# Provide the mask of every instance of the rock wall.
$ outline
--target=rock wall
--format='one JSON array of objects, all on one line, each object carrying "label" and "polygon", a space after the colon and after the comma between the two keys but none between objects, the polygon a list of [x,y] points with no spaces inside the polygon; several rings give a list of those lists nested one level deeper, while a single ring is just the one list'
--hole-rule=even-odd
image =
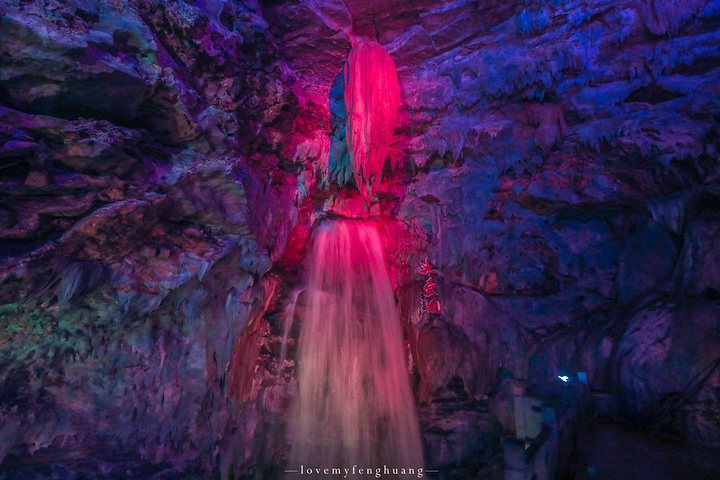
[{"label": "rock wall", "polygon": [[[301,1],[8,1],[0,9],[0,459],[49,448],[101,444],[137,453],[157,464],[223,476],[270,477],[283,457],[281,419],[293,392],[292,364],[278,365],[281,312],[299,282],[311,229],[328,215],[373,219],[381,227],[406,333],[419,401],[430,403],[456,391],[466,402],[484,400],[508,375],[541,384],[566,371],[588,371],[592,387],[618,394],[624,414],[696,441],[720,442],[717,371],[720,280],[718,250],[720,183],[720,1],[696,0],[417,2]],[[347,187],[344,108],[334,85],[353,41],[374,38],[389,52],[397,67],[402,101],[384,180],[368,206]],[[433,263],[445,313],[433,318],[421,313],[419,263],[427,257]]]}]

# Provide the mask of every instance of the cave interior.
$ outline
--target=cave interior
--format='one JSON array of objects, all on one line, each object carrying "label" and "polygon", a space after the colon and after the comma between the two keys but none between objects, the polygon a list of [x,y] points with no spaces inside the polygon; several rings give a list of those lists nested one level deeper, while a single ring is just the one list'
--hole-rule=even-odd
[{"label": "cave interior", "polygon": [[[562,480],[699,480],[720,479],[720,0],[3,0],[0,4],[0,479],[333,479],[339,474],[304,471],[313,460],[293,457],[287,428],[302,388],[302,370],[321,348],[303,350],[303,327],[315,321],[318,335],[339,330],[321,295],[311,289],[319,265],[338,270],[340,253],[312,252],[332,225],[344,227],[348,246],[371,242],[377,249],[352,258],[325,284],[352,281],[360,294],[344,299],[350,309],[377,302],[385,333],[369,335],[315,373],[348,382],[348,389],[314,396],[316,403],[345,395],[337,414],[374,419],[365,440],[390,459],[403,455],[384,447],[391,438],[415,451],[405,474],[382,471],[383,465],[316,465],[354,469],[347,478]],[[383,385],[407,400],[402,435],[392,433],[390,413],[370,414],[388,403]],[[393,344],[402,368],[392,368],[377,345]],[[373,365],[378,378],[353,374],[357,362]],[[330,435],[320,423],[316,438]]]}]

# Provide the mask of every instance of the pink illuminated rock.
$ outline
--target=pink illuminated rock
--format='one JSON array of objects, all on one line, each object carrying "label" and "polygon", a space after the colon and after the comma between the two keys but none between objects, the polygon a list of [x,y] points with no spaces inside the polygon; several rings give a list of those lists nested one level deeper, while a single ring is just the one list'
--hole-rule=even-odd
[{"label": "pink illuminated rock", "polygon": [[351,164],[353,166],[360,191],[367,200],[379,185],[389,145],[397,119],[397,111],[400,104],[399,86],[394,61],[378,42],[362,41],[355,45],[349,54],[345,69],[345,105],[349,123],[347,131],[347,141]]},{"label": "pink illuminated rock", "polygon": [[[408,398],[420,401],[419,424],[427,468],[443,468],[443,478],[484,478],[477,470],[501,446],[493,414],[513,430],[511,379],[558,384],[558,368],[586,372],[590,387],[619,400],[630,420],[662,418],[653,425],[697,441],[720,442],[718,369],[697,390],[691,381],[719,356],[717,326],[720,279],[720,129],[720,0],[635,0],[615,2],[489,0],[485,2],[324,0],[263,2],[128,0],[68,2],[5,0],[0,8],[0,383],[0,476],[36,478],[32,471],[12,472],[30,462],[65,478],[116,476],[147,477],[132,466],[99,463],[98,442],[123,447],[123,461],[144,456],[154,477],[281,478],[288,461],[287,419],[303,374],[299,326],[310,316],[312,295],[302,292],[283,363],[280,315],[313,263],[313,241],[323,221],[375,224],[392,291],[380,295],[400,316],[403,363],[412,373]],[[337,379],[336,412],[351,411],[337,402],[344,395],[371,398],[357,387],[340,390],[358,374],[341,375],[353,358],[361,365],[382,361],[372,350],[388,338],[377,333],[328,368]],[[416,267],[428,257],[442,313],[430,315],[420,307],[425,278]],[[352,307],[376,301],[369,282],[358,276]],[[363,420],[384,433],[390,418],[367,406]],[[59,470],[58,445],[84,461]],[[383,366],[377,375],[362,374],[372,387],[394,369]],[[330,315],[318,316],[317,335],[329,333]],[[327,282],[336,290],[345,283],[340,275]],[[315,432],[308,439],[332,443]]]}]

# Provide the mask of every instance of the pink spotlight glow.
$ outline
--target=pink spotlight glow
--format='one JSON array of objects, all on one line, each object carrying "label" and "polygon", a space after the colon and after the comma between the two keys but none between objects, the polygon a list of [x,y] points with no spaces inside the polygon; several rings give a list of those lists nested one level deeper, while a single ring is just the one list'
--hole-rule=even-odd
[{"label": "pink spotlight glow", "polygon": [[395,65],[390,55],[375,41],[363,41],[356,44],[349,54],[344,72],[345,80],[345,103],[348,121],[347,140],[350,162],[353,167],[360,192],[367,201],[380,184],[384,162],[388,155],[389,146],[397,120],[397,113],[400,102],[400,92]]}]

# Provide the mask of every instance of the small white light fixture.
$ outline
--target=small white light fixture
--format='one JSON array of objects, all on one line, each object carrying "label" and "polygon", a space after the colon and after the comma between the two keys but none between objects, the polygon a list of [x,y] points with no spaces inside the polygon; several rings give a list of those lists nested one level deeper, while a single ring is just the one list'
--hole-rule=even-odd
[{"label": "small white light fixture", "polygon": [[559,375],[558,377],[562,382],[567,383],[569,380],[569,376],[563,375]]}]

